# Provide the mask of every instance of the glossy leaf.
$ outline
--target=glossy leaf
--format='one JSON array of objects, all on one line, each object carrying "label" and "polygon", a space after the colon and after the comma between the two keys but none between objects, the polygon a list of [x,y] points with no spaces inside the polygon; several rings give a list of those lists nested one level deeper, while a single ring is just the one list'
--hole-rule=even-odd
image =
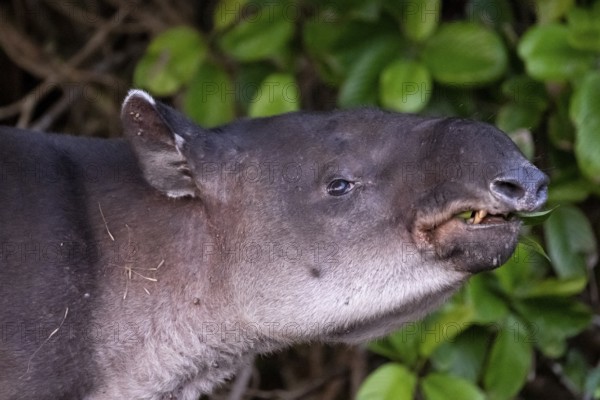
[{"label": "glossy leaf", "polygon": [[257,92],[249,107],[249,115],[252,117],[262,117],[275,115],[293,111],[297,111],[300,107],[300,95],[298,86],[293,76],[289,74],[276,73],[268,76],[262,83],[260,88]]},{"label": "glossy leaf", "polygon": [[600,51],[600,2],[596,1],[590,9],[577,7],[570,10],[568,14],[569,40],[570,45],[578,49],[596,51]]},{"label": "glossy leaf", "polygon": [[585,355],[578,349],[571,349],[568,353],[564,365],[564,373],[572,385],[582,392],[584,387],[589,368]]},{"label": "glossy leaf", "polygon": [[352,107],[364,105],[376,105],[378,96],[378,82],[380,73],[387,64],[397,57],[401,47],[401,42],[394,36],[383,37],[376,41],[358,57],[348,72],[346,79],[340,89],[338,100],[339,105],[343,107]]},{"label": "glossy leaf", "polygon": [[400,25],[405,35],[412,40],[420,42],[430,37],[437,27],[440,19],[442,6],[440,0],[414,0],[410,1],[405,1],[401,2]]},{"label": "glossy leaf", "polygon": [[584,388],[585,392],[586,398],[591,398],[598,399],[600,396],[600,366],[598,366],[591,370],[586,379]]},{"label": "glossy leaf", "polygon": [[545,86],[541,83],[532,79],[525,75],[519,75],[507,79],[502,85],[502,92],[510,101],[512,103],[524,106],[528,109],[535,109],[543,112],[547,107],[548,103],[548,95]]},{"label": "glossy leaf", "polygon": [[495,124],[497,127],[505,132],[511,133],[520,129],[533,130],[537,128],[542,118],[542,114],[540,110],[534,107],[518,104],[510,103],[501,107],[496,118]]},{"label": "glossy leaf", "polygon": [[427,69],[421,63],[417,62],[400,59],[387,66],[382,72],[380,80],[380,98],[381,104],[385,107],[396,111],[414,113],[423,110],[427,104],[431,95],[432,89],[432,84],[430,75]]},{"label": "glossy leaf", "polygon": [[579,202],[584,200],[590,195],[590,188],[593,184],[582,178],[577,178],[572,180],[566,180],[558,182],[554,182],[550,185],[548,193],[548,201],[554,203],[566,203]]},{"label": "glossy leaf", "polygon": [[475,21],[494,28],[497,29],[502,29],[511,24],[514,23],[514,14],[512,10],[511,5],[507,0],[471,0],[467,2],[466,10],[469,21]]},{"label": "glossy leaf", "polygon": [[507,65],[507,56],[505,47],[500,37],[495,32],[475,23],[465,22],[454,22],[441,25],[439,29],[427,42],[423,52],[423,59],[434,79],[442,83],[452,85],[478,85],[485,84],[497,79],[505,72]]},{"label": "glossy leaf", "polygon": [[401,330],[389,336],[389,342],[394,349],[396,354],[396,357],[400,359],[410,366],[415,366],[419,359],[419,349],[424,337],[424,326],[422,321],[417,321],[404,325]]},{"label": "glossy leaf", "polygon": [[533,78],[544,81],[564,81],[579,77],[593,65],[594,59],[593,53],[575,49],[568,44],[568,30],[566,26],[558,24],[531,27],[521,39],[518,46],[518,54],[524,60],[527,72]]},{"label": "glossy leaf", "polygon": [[531,366],[533,358],[533,350],[531,344],[527,341],[525,336],[511,331],[507,329],[503,329],[498,334],[491,349],[483,381],[489,400],[505,400],[512,399],[519,391],[525,382]]},{"label": "glossy leaf", "polygon": [[441,343],[453,340],[454,337],[467,328],[473,323],[475,311],[470,304],[448,304],[448,305],[429,317],[424,322],[422,340],[420,344],[420,354],[426,357],[430,355]]},{"label": "glossy leaf", "polygon": [[553,207],[553,208],[546,210],[531,212],[517,212],[516,215],[518,217],[527,225],[538,225],[542,223],[547,220],[558,207],[558,206]]},{"label": "glossy leaf", "polygon": [[163,32],[152,40],[143,57],[136,66],[133,79],[135,86],[147,89],[158,96],[171,95],[192,79],[207,52],[207,47],[199,32],[189,27],[176,27]]},{"label": "glossy leaf", "polygon": [[518,312],[528,322],[531,332],[532,338],[539,349],[547,355],[551,357],[559,357],[564,351],[564,340],[579,333],[588,326],[591,321],[592,314],[588,308],[581,303],[569,299],[558,297],[548,297],[516,301],[512,304]]},{"label": "glossy leaf", "polygon": [[558,276],[562,278],[587,277],[587,266],[594,264],[598,257],[598,253],[596,241],[591,225],[585,214],[575,207],[566,205],[556,209],[551,217],[546,221],[544,225],[546,237],[546,247],[552,261],[552,264]]},{"label": "glossy leaf", "polygon": [[581,170],[586,177],[597,184],[600,184],[600,76],[600,72],[594,71],[589,73],[585,76],[573,95],[570,111],[571,117],[576,127],[575,153],[577,157],[577,161]]},{"label": "glossy leaf", "polygon": [[532,281],[541,279],[543,275],[539,276],[538,272],[547,262],[529,245],[523,243],[522,238],[515,251],[508,261],[502,266],[492,272],[497,278],[501,288],[508,293],[514,295],[520,292],[524,287],[527,288],[530,286]]},{"label": "glossy leaf", "polygon": [[213,24],[217,30],[223,30],[235,23],[242,14],[242,10],[249,0],[219,0],[215,9],[213,13]]},{"label": "glossy leaf", "polygon": [[477,386],[467,380],[446,374],[436,373],[431,373],[424,378],[421,385],[423,394],[426,400],[446,400],[450,399],[471,400],[485,400],[485,395]]},{"label": "glossy leaf", "polygon": [[[397,27],[388,21],[380,21],[376,24],[352,20],[339,20],[327,13],[323,12],[307,22],[304,26],[303,33],[303,40],[305,47],[316,64],[316,68],[323,80],[337,87],[341,85],[363,53],[369,51],[373,44],[388,36],[393,36],[398,48],[390,51],[399,51],[404,46],[403,39],[397,33]],[[393,53],[388,62],[397,57],[397,53]]]},{"label": "glossy leaf", "polygon": [[573,0],[535,0],[535,8],[537,12],[538,19],[540,23],[545,24],[556,20],[563,16],[573,5],[575,1]]},{"label": "glossy leaf", "polygon": [[361,386],[356,396],[356,400],[413,400],[415,390],[417,381],[417,377],[403,365],[396,363],[388,363],[371,373]]},{"label": "glossy leaf", "polygon": [[186,93],[183,104],[185,112],[188,115],[196,122],[206,127],[211,127],[223,124],[231,121],[235,115],[235,94],[233,85],[228,76],[223,70],[211,64],[206,63],[199,68]]},{"label": "glossy leaf", "polygon": [[470,303],[475,311],[474,321],[481,324],[490,323],[503,319],[509,312],[508,306],[502,298],[498,296],[493,287],[492,281],[493,275],[480,274],[470,279],[466,287],[466,293]]},{"label": "glossy leaf", "polygon": [[241,107],[247,112],[254,99],[261,88],[262,82],[271,74],[275,72],[273,67],[266,63],[248,63],[242,65],[237,71],[235,75],[234,88],[235,86],[235,95]]},{"label": "glossy leaf", "polygon": [[521,295],[529,298],[538,297],[547,297],[551,296],[562,297],[567,297],[580,294],[585,288],[587,284],[587,279],[584,277],[576,277],[572,278],[563,279],[553,278],[549,278],[539,282],[532,283],[528,291],[521,291]]},{"label": "glossy leaf", "polygon": [[474,383],[478,382],[483,369],[483,365],[487,354],[490,341],[490,335],[486,329],[474,326],[459,334],[453,341],[443,343],[435,350],[430,359],[437,371],[446,373],[466,379]]},{"label": "glossy leaf", "polygon": [[294,27],[293,20],[286,16],[284,7],[277,3],[270,3],[259,9],[254,15],[244,20],[225,33],[219,42],[223,51],[239,61],[254,61],[278,56],[282,54],[286,46],[292,37],[294,32]]},{"label": "glossy leaf", "polygon": [[[552,261],[545,251],[543,247],[539,243],[528,236],[523,236],[519,238],[519,243],[524,245],[526,246],[531,250],[542,256],[547,260],[550,262]],[[540,217],[540,221],[541,220],[545,219],[544,215],[543,217]],[[530,224],[535,226],[535,223]]]}]

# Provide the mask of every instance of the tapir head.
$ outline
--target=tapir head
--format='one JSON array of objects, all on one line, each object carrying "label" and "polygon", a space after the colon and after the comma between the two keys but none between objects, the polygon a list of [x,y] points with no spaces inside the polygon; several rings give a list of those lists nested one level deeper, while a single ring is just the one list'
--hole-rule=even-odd
[{"label": "tapir head", "polygon": [[243,120],[216,129],[203,129],[141,91],[131,91],[124,103],[122,114],[125,133],[131,143],[147,183],[175,201],[195,201],[206,217],[206,226],[197,226],[198,236],[184,238],[186,251],[197,253],[197,263],[184,267],[190,270],[208,269],[224,280],[217,285],[230,293],[229,305],[239,313],[239,318],[254,326],[255,334],[281,343],[314,339],[351,342],[380,336],[417,317],[441,302],[473,273],[500,266],[514,251],[520,226],[514,212],[537,210],[546,200],[547,177],[527,161],[506,135],[488,124],[456,119],[432,119],[366,109],[328,113],[294,113],[263,119]]}]

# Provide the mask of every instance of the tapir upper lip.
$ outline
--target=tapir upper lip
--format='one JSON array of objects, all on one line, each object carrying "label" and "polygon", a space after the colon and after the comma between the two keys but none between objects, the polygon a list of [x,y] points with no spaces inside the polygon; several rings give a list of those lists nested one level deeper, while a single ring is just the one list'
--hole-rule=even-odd
[{"label": "tapir upper lip", "polygon": [[[493,202],[487,203],[474,201],[472,202],[454,202],[438,211],[432,210],[418,214],[414,224],[413,237],[415,243],[424,253],[426,257],[434,256],[437,260],[449,262],[454,269],[474,273],[494,268],[499,266],[506,261],[515,248],[518,238],[521,222],[514,214],[515,210]],[[467,210],[484,210],[487,214],[478,224],[473,221],[467,221],[457,215]]]},{"label": "tapir upper lip", "polygon": [[457,215],[467,211],[477,211],[481,210],[486,212],[488,216],[493,216],[502,217],[502,220],[497,220],[491,223],[481,224],[464,224],[470,229],[486,229],[500,224],[513,222],[517,219],[515,215],[516,209],[507,208],[503,208],[487,205],[482,202],[468,202],[464,203],[453,203],[442,209],[437,211],[424,213],[425,212],[418,213],[415,222],[415,229],[421,231],[428,231],[433,230],[442,225],[456,218]]}]

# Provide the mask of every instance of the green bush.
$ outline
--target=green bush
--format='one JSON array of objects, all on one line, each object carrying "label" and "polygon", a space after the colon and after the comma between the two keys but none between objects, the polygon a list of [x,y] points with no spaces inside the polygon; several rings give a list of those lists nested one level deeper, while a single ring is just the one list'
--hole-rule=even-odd
[{"label": "green bush", "polygon": [[[212,30],[203,33],[188,27],[175,27],[155,37],[135,72],[135,84],[159,95],[178,95],[188,115],[203,125],[213,126],[230,121],[237,116],[265,116],[300,109],[307,93],[301,89],[316,80],[319,88],[328,88],[337,95],[337,107],[372,105],[403,112],[466,117],[492,122],[508,133],[528,157],[535,158],[550,175],[549,208],[559,206],[541,226],[527,229],[514,255],[501,269],[474,277],[469,284],[439,311],[370,346],[371,350],[391,360],[370,374],[358,394],[358,400],[397,399],[508,399],[516,397],[542,360],[558,367],[563,381],[576,396],[600,399],[600,366],[590,364],[579,347],[570,345],[569,339],[590,328],[593,312],[585,301],[598,257],[597,239],[582,204],[599,205],[600,185],[600,1],[576,3],[568,0],[541,0],[524,4],[502,0],[469,0],[464,9],[447,10],[440,0],[292,1],[265,1],[222,0],[215,9]],[[538,243],[543,243],[548,257]]]}]

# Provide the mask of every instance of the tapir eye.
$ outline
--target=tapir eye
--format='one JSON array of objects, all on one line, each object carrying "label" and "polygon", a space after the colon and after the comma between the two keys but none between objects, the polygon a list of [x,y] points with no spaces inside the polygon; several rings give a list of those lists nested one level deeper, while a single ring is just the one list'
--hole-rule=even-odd
[{"label": "tapir eye", "polygon": [[348,181],[344,179],[336,179],[331,181],[327,187],[327,191],[329,195],[336,196],[341,196],[346,194],[352,190],[355,185],[353,182]]}]

